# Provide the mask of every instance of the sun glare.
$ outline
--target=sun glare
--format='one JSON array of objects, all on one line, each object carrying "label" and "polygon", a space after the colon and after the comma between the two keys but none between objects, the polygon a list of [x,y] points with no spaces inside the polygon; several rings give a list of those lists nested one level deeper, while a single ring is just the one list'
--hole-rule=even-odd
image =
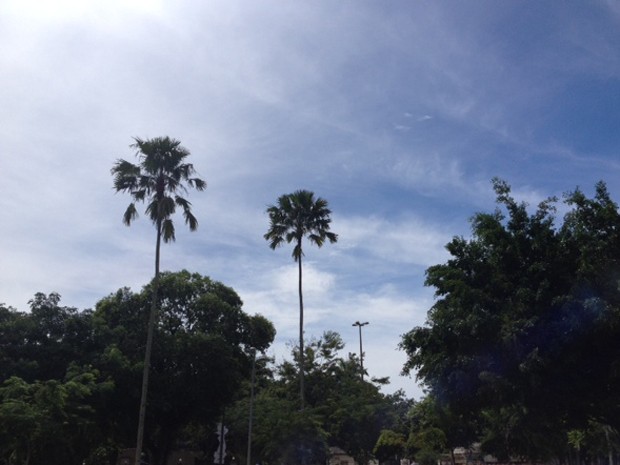
[{"label": "sun glare", "polygon": [[163,10],[163,0],[41,0],[8,0],[1,6],[0,10],[18,18],[46,22],[59,22],[79,20],[90,20],[101,21],[133,14],[145,14],[158,16]]}]

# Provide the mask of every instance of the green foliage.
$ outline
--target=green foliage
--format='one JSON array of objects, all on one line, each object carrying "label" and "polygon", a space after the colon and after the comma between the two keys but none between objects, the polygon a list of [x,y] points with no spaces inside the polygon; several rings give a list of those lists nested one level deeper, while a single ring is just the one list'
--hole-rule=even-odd
[{"label": "green foliage", "polygon": [[413,458],[417,463],[425,463],[436,462],[442,454],[453,455],[453,450],[457,447],[470,444],[477,439],[476,431],[477,425],[476,421],[444,406],[431,395],[428,395],[414,404],[409,411],[410,431],[406,446],[409,457]]},{"label": "green foliage", "polygon": [[501,208],[492,213],[478,213],[472,218],[472,238],[456,237],[446,246],[452,257],[444,264],[432,266],[427,270],[426,284],[436,289],[437,301],[429,311],[427,325],[415,328],[404,335],[401,345],[409,355],[404,372],[416,371],[434,398],[454,414],[482,419],[483,447],[501,457],[520,456],[535,460],[564,456],[566,449],[566,430],[584,428],[590,419],[596,419],[614,427],[618,427],[620,338],[620,216],[603,183],[597,184],[595,198],[589,199],[579,190],[566,194],[565,200],[570,208],[560,228],[555,226],[553,199],[544,200],[532,214],[527,205],[514,200],[506,183],[496,179],[493,185]]},{"label": "green foliage", "polygon": [[300,412],[295,406],[295,402],[271,396],[263,392],[256,400],[256,417],[254,443],[256,445],[255,456],[268,463],[294,463],[317,464],[324,463],[327,455],[327,434],[321,424],[321,419],[314,413],[307,409]]},{"label": "green foliage", "polygon": [[583,463],[593,463],[601,457],[608,457],[612,460],[608,463],[613,463],[613,456],[620,452],[620,433],[615,429],[610,426],[592,420],[588,424],[586,428],[579,430],[570,430],[567,434],[567,440],[572,449],[573,461]]},{"label": "green foliage", "polygon": [[[90,450],[99,438],[99,432],[95,422],[94,410],[90,402],[91,398],[97,394],[110,388],[109,384],[99,382],[99,373],[95,370],[82,370],[75,366],[71,366],[64,381],[55,380],[39,381],[29,383],[20,378],[14,376],[4,381],[0,389],[0,460],[7,463],[78,463],[88,456]],[[48,459],[54,457],[55,462]]]},{"label": "green foliage", "polygon": [[[403,406],[409,403],[398,393],[392,396],[386,396],[380,393],[377,385],[361,380],[359,374],[359,361],[351,353],[346,359],[338,354],[345,348],[341,338],[336,332],[326,331],[321,338],[311,340],[306,348],[307,404],[303,411],[297,410],[297,369],[299,357],[299,347],[293,347],[293,362],[285,360],[275,367],[276,378],[265,376],[265,372],[258,377],[258,385],[254,408],[252,448],[254,460],[263,463],[301,463],[300,451],[313,450],[312,458],[304,457],[305,463],[323,463],[328,446],[337,446],[356,459],[359,463],[366,463],[372,456],[372,451],[382,429],[402,426],[400,415],[408,409]],[[245,400],[237,403],[234,409],[227,413],[233,433],[244,438],[236,442],[243,446],[246,442],[248,404]]]},{"label": "green foliage", "polygon": [[30,382],[40,379],[63,379],[67,368],[67,359],[80,364],[87,363],[94,346],[90,329],[91,311],[78,312],[76,308],[59,307],[60,295],[53,293],[48,296],[38,292],[30,302],[30,313],[24,313],[11,309],[0,309],[0,363],[0,383],[13,375]]},{"label": "green foliage", "polygon": [[[222,406],[232,402],[244,379],[249,378],[250,354],[255,348],[264,349],[270,345],[275,335],[275,330],[270,322],[260,315],[252,317],[243,312],[241,299],[232,289],[201,275],[185,271],[161,274],[159,285],[161,296],[160,321],[156,328],[152,356],[151,391],[149,401],[149,422],[145,434],[145,447],[158,456],[165,456],[191,424],[213,425],[222,413]],[[124,407],[117,412],[125,415],[131,404],[136,406],[139,399],[138,385],[141,356],[144,349],[144,340],[140,336],[144,334],[152,295],[151,283],[137,295],[123,289],[98,302],[94,316],[100,325],[99,331],[109,342],[104,350],[106,367],[119,384],[113,403]],[[127,425],[123,431],[130,432],[132,426],[120,417],[109,418],[110,423]]]},{"label": "green foliage", "polygon": [[[0,463],[21,463],[29,456],[30,465],[77,465],[86,460],[87,465],[106,464],[121,448],[130,446],[136,433],[135,412],[138,408],[146,329],[152,297],[152,283],[136,294],[125,287],[100,300],[94,311],[82,311],[60,306],[60,295],[37,294],[31,302],[32,312],[26,313],[0,307],[0,373],[0,451]],[[241,298],[230,288],[197,273],[182,272],[161,274],[161,319],[156,328],[156,338],[153,348],[149,419],[145,443],[149,454],[156,463],[162,462],[171,448],[181,441],[205,449],[204,434],[195,441],[199,434],[211,430],[226,404],[231,403],[249,376],[251,356],[254,350],[265,350],[273,340],[276,330],[267,319],[259,315],[250,316],[243,312]]]},{"label": "green foliage", "polygon": [[405,451],[405,446],[406,440],[404,435],[390,430],[383,430],[380,435],[374,448],[373,452],[377,459],[382,463],[399,463],[400,458],[402,457]]},{"label": "green foliage", "polygon": [[415,455],[415,462],[421,465],[436,465],[441,457],[441,454],[432,449],[428,449],[424,448],[419,450]]}]

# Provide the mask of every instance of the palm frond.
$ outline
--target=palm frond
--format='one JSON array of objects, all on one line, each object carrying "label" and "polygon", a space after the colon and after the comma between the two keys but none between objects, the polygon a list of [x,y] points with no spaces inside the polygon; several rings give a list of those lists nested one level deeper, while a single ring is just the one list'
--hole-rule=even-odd
[{"label": "palm frond", "polygon": [[155,191],[157,182],[157,178],[153,176],[146,174],[141,174],[139,178],[139,183],[140,188],[145,190],[149,194]]},{"label": "palm frond", "polygon": [[123,223],[129,226],[134,219],[138,217],[138,213],[134,203],[130,203],[125,212],[123,216]]},{"label": "palm frond", "polygon": [[131,192],[131,194],[136,201],[144,201],[145,197],[146,197],[147,191],[146,189],[139,189],[141,190],[136,190]]},{"label": "palm frond", "polygon": [[270,248],[275,249],[281,245],[282,245],[283,241],[285,240],[281,237],[273,236],[275,237],[269,237],[265,236],[265,239],[269,240],[269,244]]},{"label": "palm frond", "polygon": [[190,231],[194,231],[196,230],[198,226],[198,222],[194,215],[189,211],[185,211],[184,214],[185,220],[188,225],[190,229]]},{"label": "palm frond", "polygon": [[153,198],[149,204],[147,205],[146,212],[149,217],[154,224],[157,224],[159,216],[158,217],[159,207],[159,199],[157,198]]},{"label": "palm frond", "polygon": [[303,250],[302,247],[301,242],[298,242],[293,249],[292,256],[293,257],[295,262],[298,262],[300,258],[304,256]]},{"label": "palm frond", "polygon": [[207,186],[207,183],[203,180],[199,178],[192,178],[188,179],[188,184],[192,187],[199,191],[203,191]]},{"label": "palm frond", "polygon": [[314,244],[320,248],[323,245],[324,241],[324,237],[323,237],[319,234],[309,234],[308,237],[309,242],[313,243]]},{"label": "palm frond", "polygon": [[326,231],[325,234],[326,234],[326,238],[328,239],[330,243],[336,243],[338,240],[338,234],[328,231]]},{"label": "palm frond", "polygon": [[196,230],[198,225],[198,221],[192,213],[191,210],[191,203],[185,199],[179,196],[176,196],[175,199],[176,204],[182,208],[183,208],[183,214],[185,219],[186,225],[187,223],[191,231]]},{"label": "palm frond", "polygon": [[140,168],[137,166],[123,159],[118,159],[111,170],[113,177],[113,184],[116,191],[130,191],[134,189],[138,181],[140,173]]},{"label": "palm frond", "polygon": [[166,242],[175,241],[175,230],[174,225],[172,220],[168,218],[168,219],[163,220],[161,224],[162,232],[162,237],[165,243]]},{"label": "palm frond", "polygon": [[164,197],[160,199],[158,207],[159,207],[159,218],[169,218],[174,214],[176,210],[176,206],[175,202],[173,198],[168,196],[164,196]]}]

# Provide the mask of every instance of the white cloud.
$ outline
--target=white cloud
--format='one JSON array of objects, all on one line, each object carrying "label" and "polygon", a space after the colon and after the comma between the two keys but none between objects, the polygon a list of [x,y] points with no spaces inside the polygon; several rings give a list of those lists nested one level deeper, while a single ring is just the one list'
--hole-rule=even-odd
[{"label": "white cloud", "polygon": [[349,253],[354,254],[360,253],[369,255],[389,266],[389,264],[409,264],[424,267],[440,262],[447,256],[444,247],[452,236],[438,227],[413,216],[397,219],[384,219],[372,216],[366,217],[339,218],[336,224],[341,237],[340,246]]}]

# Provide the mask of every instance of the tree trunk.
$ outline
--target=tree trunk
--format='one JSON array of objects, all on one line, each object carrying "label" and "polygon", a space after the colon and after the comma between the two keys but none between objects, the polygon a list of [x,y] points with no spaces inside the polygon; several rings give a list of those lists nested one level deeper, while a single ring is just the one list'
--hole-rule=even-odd
[{"label": "tree trunk", "polygon": [[608,465],[613,465],[613,449],[611,445],[609,434],[610,428],[609,426],[605,426],[604,428],[606,439],[607,446],[608,450]]},{"label": "tree trunk", "polygon": [[[303,328],[304,314],[303,307],[302,284],[302,254],[300,253],[298,260],[299,280],[298,285],[299,299],[300,313],[299,336],[299,356],[300,394],[301,410],[304,410],[305,403],[304,386],[304,370],[305,366],[304,359],[304,351]],[[299,249],[301,252],[301,240],[299,243]]]},{"label": "tree trunk", "polygon": [[155,276],[153,282],[153,286],[152,299],[147,332],[147,338],[143,371],[143,375],[141,395],[136,447],[135,465],[140,465],[143,444],[148,387],[154,330],[157,317],[159,276],[160,260],[161,232],[161,220],[157,226],[156,254],[155,261]]}]

